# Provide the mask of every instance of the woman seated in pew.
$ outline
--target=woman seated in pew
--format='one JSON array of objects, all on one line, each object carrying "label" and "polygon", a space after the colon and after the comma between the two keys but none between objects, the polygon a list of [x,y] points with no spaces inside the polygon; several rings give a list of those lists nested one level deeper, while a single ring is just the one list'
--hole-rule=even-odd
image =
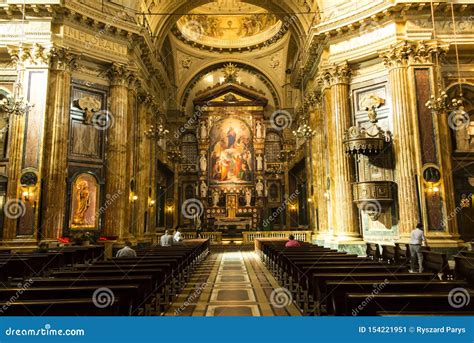
[{"label": "woman seated in pew", "polygon": [[119,258],[136,258],[137,256],[137,255],[134,249],[131,248],[132,244],[130,241],[126,241],[125,244],[124,248],[121,249],[117,252],[116,257]]},{"label": "woman seated in pew", "polygon": [[171,246],[173,245],[173,235],[170,234],[168,230],[165,230],[165,232],[163,236],[161,236],[160,243],[160,244],[162,247]]},{"label": "woman seated in pew", "polygon": [[299,247],[301,246],[299,242],[300,241],[295,240],[295,239],[294,235],[289,234],[291,235],[289,235],[289,240],[285,245],[285,247]]}]

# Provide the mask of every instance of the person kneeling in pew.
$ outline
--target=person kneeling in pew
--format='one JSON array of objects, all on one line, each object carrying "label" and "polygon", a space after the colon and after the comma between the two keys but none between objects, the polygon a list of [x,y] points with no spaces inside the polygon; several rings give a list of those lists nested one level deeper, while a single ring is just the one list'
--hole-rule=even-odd
[{"label": "person kneeling in pew", "polygon": [[295,239],[294,235],[289,235],[289,240],[285,245],[285,247],[299,247],[301,246],[299,242],[296,240]]},{"label": "person kneeling in pew", "polygon": [[126,241],[125,244],[124,248],[121,249],[117,252],[116,257],[119,258],[136,258],[137,256],[137,255],[134,249],[131,248],[132,244],[130,241]]}]

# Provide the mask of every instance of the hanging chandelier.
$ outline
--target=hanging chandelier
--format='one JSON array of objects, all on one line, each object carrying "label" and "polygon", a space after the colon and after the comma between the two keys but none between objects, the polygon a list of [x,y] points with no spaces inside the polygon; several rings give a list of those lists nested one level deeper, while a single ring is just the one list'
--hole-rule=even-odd
[{"label": "hanging chandelier", "polygon": [[[463,94],[461,82],[460,67],[457,34],[454,10],[454,6],[451,2],[451,13],[453,25],[453,33],[455,44],[455,46],[459,91],[459,98],[455,98],[449,99],[449,96],[445,90],[443,90],[443,83],[440,63],[438,54],[435,55],[436,71],[438,82],[437,90],[441,90],[438,96],[433,94],[426,103],[425,106],[435,114],[448,113],[459,115],[459,114],[463,115],[464,111],[462,97],[463,99]],[[433,32],[433,39],[436,40],[437,36],[436,32],[435,15],[433,1],[431,0],[431,12]]]},{"label": "hanging chandelier", "polygon": [[316,132],[308,125],[309,124],[303,123],[296,129],[298,130],[293,131],[293,135],[298,138],[303,138],[308,139],[313,138]]}]

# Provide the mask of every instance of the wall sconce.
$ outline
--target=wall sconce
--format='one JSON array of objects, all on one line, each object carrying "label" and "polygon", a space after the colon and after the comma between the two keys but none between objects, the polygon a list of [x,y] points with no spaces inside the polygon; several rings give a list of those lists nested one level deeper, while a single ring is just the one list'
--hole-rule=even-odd
[{"label": "wall sconce", "polygon": [[172,213],[174,208],[174,206],[167,206],[167,208],[166,208],[169,213]]},{"label": "wall sconce", "polygon": [[133,192],[130,192],[130,201],[133,202],[137,201],[138,200],[138,196]]},{"label": "wall sconce", "polygon": [[20,181],[20,189],[21,193],[22,201],[27,202],[25,203],[33,202],[33,207],[36,208],[36,196],[38,181],[38,177],[35,172],[31,171],[27,171],[22,174]]},{"label": "wall sconce", "polygon": [[308,203],[312,203],[313,199],[312,201],[312,198],[308,198],[307,201]]},{"label": "wall sconce", "polygon": [[153,207],[155,204],[155,200],[151,199],[149,199],[148,204],[149,207]]},{"label": "wall sconce", "polygon": [[431,184],[426,188],[426,192],[434,196],[438,195],[440,191],[440,189],[439,187],[434,185],[435,184]]},{"label": "wall sconce", "polygon": [[290,211],[296,212],[295,211],[297,210],[297,206],[294,204],[290,204]]}]

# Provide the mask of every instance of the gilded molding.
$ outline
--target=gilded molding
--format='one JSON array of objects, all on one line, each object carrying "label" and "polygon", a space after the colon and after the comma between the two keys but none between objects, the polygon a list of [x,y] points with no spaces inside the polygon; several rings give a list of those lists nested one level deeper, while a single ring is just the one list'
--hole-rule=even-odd
[{"label": "gilded molding", "polygon": [[49,64],[50,54],[50,49],[46,48],[39,44],[37,43],[32,45],[12,46],[8,46],[7,48],[13,64],[16,66],[26,64],[38,65],[41,64]]}]

